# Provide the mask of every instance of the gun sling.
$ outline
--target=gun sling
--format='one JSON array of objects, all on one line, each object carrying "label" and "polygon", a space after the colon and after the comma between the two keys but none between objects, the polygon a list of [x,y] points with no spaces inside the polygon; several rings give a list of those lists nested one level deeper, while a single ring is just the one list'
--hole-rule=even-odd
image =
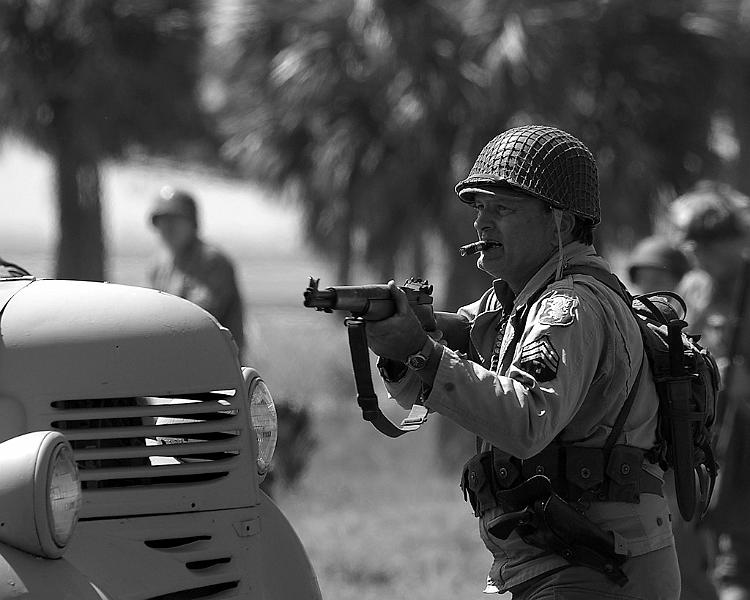
[{"label": "gun sling", "polygon": [[365,327],[365,321],[360,318],[349,317],[345,321],[347,330],[353,369],[357,392],[357,402],[362,410],[363,419],[372,423],[375,428],[385,435],[394,438],[417,429],[426,421],[428,409],[418,402],[414,404],[409,414],[399,426],[388,419],[379,408],[378,401],[373,385],[369,359],[369,349],[367,343]]}]

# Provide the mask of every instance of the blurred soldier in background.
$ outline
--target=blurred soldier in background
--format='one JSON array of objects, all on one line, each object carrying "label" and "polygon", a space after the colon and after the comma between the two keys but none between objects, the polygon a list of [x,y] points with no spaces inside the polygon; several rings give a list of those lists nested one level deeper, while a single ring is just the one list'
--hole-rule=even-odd
[{"label": "blurred soldier in background", "polygon": [[[468,177],[455,187],[460,199],[472,208],[478,242],[465,246],[480,254],[476,266],[497,278],[482,298],[458,311],[472,326],[462,348],[445,346],[428,337],[399,287],[389,283],[399,311],[392,318],[366,324],[370,348],[381,357],[380,368],[390,394],[405,408],[417,402],[448,417],[481,438],[477,454],[469,460],[462,475],[462,488],[480,522],[480,535],[494,558],[486,592],[511,591],[516,600],[563,598],[629,598],[677,600],[680,582],[667,503],[662,492],[662,470],[644,457],[655,443],[658,400],[638,325],[612,279],[609,266],[593,248],[593,230],[600,220],[598,177],[593,155],[578,139],[556,128],[531,126],[511,129],[491,140],[480,153]],[[553,516],[547,509],[553,504],[561,510]]]},{"label": "blurred soldier in background", "polygon": [[680,281],[690,268],[688,259],[684,252],[671,243],[664,237],[656,235],[642,239],[636,246],[629,257],[627,270],[630,281],[633,285],[632,292],[637,293],[645,293],[664,290],[669,291],[675,291]]},{"label": "blurred soldier in background", "polygon": [[[712,538],[707,530],[697,524],[695,520],[685,523],[678,509],[672,470],[665,475],[665,490],[670,503],[675,544],[679,561],[682,586],[680,598],[684,600],[715,600],[717,595],[708,570],[713,561]],[[643,239],[634,248],[627,263],[627,272],[635,293],[648,293],[658,291],[677,291],[683,278],[690,270],[691,266],[688,255],[664,236],[655,235]],[[687,316],[692,325],[694,315],[689,311]],[[688,331],[692,332],[696,329],[691,326]]]},{"label": "blurred soldier in background", "polygon": [[[731,187],[715,182],[705,181],[674,201],[670,208],[671,219],[694,257],[696,268],[685,276],[678,290],[688,305],[689,331],[702,334],[701,343],[713,352],[722,371],[723,389],[717,409],[718,415],[717,458],[720,463],[719,479],[709,515],[701,527],[708,529],[717,544],[713,574],[720,600],[750,600],[750,519],[748,513],[750,497],[750,406],[747,401],[750,394],[750,320],[742,288],[747,286],[745,259],[750,242],[750,200]],[[690,564],[684,570],[689,573]]]},{"label": "blurred soldier in background", "polygon": [[188,299],[206,310],[231,332],[241,354],[244,348],[243,305],[237,284],[233,265],[230,259],[218,249],[202,241],[199,235],[199,227],[196,203],[188,193],[168,187],[163,187],[150,214],[151,223],[157,231],[167,253],[158,259],[149,272],[149,283],[151,287]]}]

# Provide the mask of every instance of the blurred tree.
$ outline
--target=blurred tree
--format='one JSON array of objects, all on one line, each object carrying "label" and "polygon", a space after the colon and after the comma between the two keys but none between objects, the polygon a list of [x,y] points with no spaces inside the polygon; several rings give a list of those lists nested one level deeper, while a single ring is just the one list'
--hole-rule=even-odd
[{"label": "blurred tree", "polygon": [[57,277],[98,280],[104,278],[104,248],[101,214],[99,166],[101,159],[119,156],[136,144],[148,152],[180,153],[187,142],[212,139],[196,100],[202,34],[197,1],[159,0],[70,0],[64,3],[51,0],[8,0],[0,3],[0,130],[14,132],[51,154],[54,163],[60,227],[57,261]]},{"label": "blurred tree", "polygon": [[338,262],[337,283],[348,282],[355,257],[364,261],[383,278],[394,276],[397,258],[405,258],[415,273],[424,271],[426,244],[436,237],[452,244],[474,236],[467,218],[462,229],[446,212],[444,200],[453,184],[452,150],[481,89],[470,75],[478,69],[466,63],[460,53],[464,35],[459,24],[441,2],[400,2],[388,0],[340,0],[312,3],[301,0],[255,0],[217,16],[217,29],[234,29],[222,38],[235,40],[234,44],[216,43],[214,63],[226,87],[226,100],[219,112],[226,136],[226,152],[246,173],[292,195],[304,209],[308,233],[314,244]]},{"label": "blurred tree", "polygon": [[726,172],[722,176],[746,194],[750,194],[750,144],[750,49],[750,0],[702,0],[696,9],[685,17],[686,26],[698,34],[703,35],[715,56],[717,72],[720,78],[720,94],[719,111],[715,121],[716,131],[715,141],[718,151],[728,163]]},{"label": "blurred tree", "polygon": [[512,125],[535,122],[557,125],[579,136],[595,154],[599,167],[602,208],[605,217],[599,232],[600,245],[625,246],[651,229],[651,209],[661,189],[684,190],[701,177],[716,170],[716,157],[709,146],[709,134],[717,100],[719,61],[704,37],[690,27],[686,18],[693,2],[667,0],[657,3],[632,2],[625,0],[513,1],[500,5],[489,0],[476,0],[474,10],[478,16],[474,41],[479,61],[490,75],[489,86],[494,96],[502,88],[508,116],[495,115],[480,138],[487,139],[496,131]]}]

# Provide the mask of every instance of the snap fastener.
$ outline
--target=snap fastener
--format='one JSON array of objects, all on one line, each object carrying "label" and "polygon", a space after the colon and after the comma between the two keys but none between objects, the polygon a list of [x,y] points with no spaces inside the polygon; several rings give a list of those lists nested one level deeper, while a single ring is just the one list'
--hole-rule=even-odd
[{"label": "snap fastener", "polygon": [[540,465],[538,465],[535,470],[536,473],[539,474],[543,474],[545,473],[545,469],[544,466]]},{"label": "snap fastener", "polygon": [[573,554],[572,550],[565,548],[562,552],[562,556],[567,560],[571,558],[572,558]]},{"label": "snap fastener", "polygon": [[622,463],[620,469],[621,474],[623,475],[627,475],[631,472],[631,468],[629,464],[627,463]]},{"label": "snap fastener", "polygon": [[581,478],[584,479],[588,479],[591,477],[591,473],[590,469],[584,467],[580,469],[579,473]]},{"label": "snap fastener", "polygon": [[498,470],[498,478],[503,479],[507,478],[508,474],[507,468],[503,467],[499,469]]}]

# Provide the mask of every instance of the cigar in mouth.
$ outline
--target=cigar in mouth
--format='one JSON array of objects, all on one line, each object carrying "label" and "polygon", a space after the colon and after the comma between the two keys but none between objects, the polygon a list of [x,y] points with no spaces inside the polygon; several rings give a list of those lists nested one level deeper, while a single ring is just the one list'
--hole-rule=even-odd
[{"label": "cigar in mouth", "polygon": [[484,241],[479,241],[465,245],[459,248],[459,252],[461,256],[465,256],[475,254],[493,247],[498,247],[502,245],[501,243],[494,241],[486,241],[482,240]]}]

